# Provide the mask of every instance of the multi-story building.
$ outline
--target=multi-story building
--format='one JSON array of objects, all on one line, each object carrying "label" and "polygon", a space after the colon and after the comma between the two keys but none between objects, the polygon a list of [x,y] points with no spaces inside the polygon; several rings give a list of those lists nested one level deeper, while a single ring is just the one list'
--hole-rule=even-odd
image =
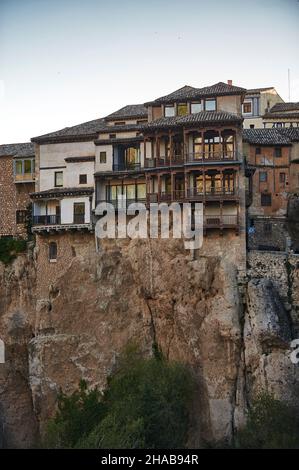
[{"label": "multi-story building", "polygon": [[34,145],[30,143],[21,143],[19,144],[0,145],[0,237],[4,236],[26,238],[27,234],[28,220],[31,216],[30,211],[30,192],[34,191],[35,167]]},{"label": "multi-story building", "polygon": [[[126,135],[126,141],[115,135],[114,141],[107,140],[107,135],[103,133],[95,144],[100,147],[99,153],[105,151],[104,162],[97,165],[96,180],[97,203],[104,200],[117,204],[118,197],[126,198],[130,202],[134,200],[146,200],[147,204],[151,202],[204,202],[204,229],[233,229],[238,231],[242,224],[243,210],[242,136],[242,123],[241,108],[245,93],[245,89],[220,82],[210,87],[198,88],[186,86],[168,95],[145,104],[148,122],[132,129],[132,133]],[[107,119],[120,119],[119,111]],[[120,153],[121,146],[126,146],[129,151]],[[101,156],[97,160],[101,162]]]},{"label": "multi-story building", "polygon": [[286,228],[286,219],[289,194],[297,191],[299,180],[298,176],[299,164],[299,155],[298,150],[299,134],[298,129],[245,129],[243,133],[243,148],[247,163],[247,170],[251,175],[249,184],[251,196],[248,211],[248,249],[286,250],[288,241],[288,236]]},{"label": "multi-story building", "polygon": [[263,87],[265,88],[248,89],[246,93],[245,98],[242,105],[242,113],[244,120],[244,128],[263,128],[263,117],[272,107],[278,103],[283,103],[283,99],[279,95],[274,87]]},{"label": "multi-story building", "polygon": [[299,128],[299,102],[292,102],[282,103],[278,102],[278,103],[271,107],[272,108],[266,111],[263,116],[263,126],[266,128],[288,128],[292,127]]}]

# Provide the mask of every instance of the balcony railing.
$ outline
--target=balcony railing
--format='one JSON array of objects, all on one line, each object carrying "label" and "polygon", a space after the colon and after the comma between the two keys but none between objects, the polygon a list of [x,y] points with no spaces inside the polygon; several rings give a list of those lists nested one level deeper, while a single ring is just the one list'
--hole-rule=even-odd
[{"label": "balcony railing", "polygon": [[205,215],[204,218],[204,226],[207,228],[219,228],[224,227],[222,228],[236,227],[238,224],[238,215],[224,215],[217,214],[213,215]]},{"label": "balcony railing", "polygon": [[60,215],[34,215],[33,218],[33,225],[58,225],[61,223],[61,219]]},{"label": "balcony railing", "polygon": [[141,163],[130,163],[126,162],[128,163],[114,164],[113,165],[113,171],[117,171],[115,172],[122,171],[139,171],[141,168]]},{"label": "balcony railing", "polygon": [[151,193],[148,194],[147,201],[149,203],[179,201],[201,200],[204,199],[215,199],[227,198],[227,199],[238,196],[238,189],[214,189],[206,190],[205,192],[197,190],[196,188],[189,188],[186,193],[184,189],[179,190],[175,190],[171,192]]},{"label": "balcony railing", "polygon": [[14,176],[14,180],[16,183],[33,182],[35,179],[35,173],[26,173],[22,174],[15,174]]},{"label": "balcony railing", "polygon": [[189,162],[199,163],[203,161],[224,161],[222,160],[229,161],[236,160],[236,152],[232,151],[228,151],[230,152],[204,152],[188,153],[186,156],[186,161]]},{"label": "balcony railing", "polygon": [[109,200],[99,200],[96,202],[96,206],[97,205],[101,203],[108,203],[112,205],[116,209],[124,209],[128,208],[130,204],[139,203],[145,204],[146,203],[146,199],[145,198],[141,199],[129,199]]},{"label": "balcony railing", "polygon": [[175,165],[183,165],[184,163],[184,157],[181,155],[171,155],[173,156],[161,157],[157,157],[150,159],[145,159],[145,168],[150,168],[163,167]]}]

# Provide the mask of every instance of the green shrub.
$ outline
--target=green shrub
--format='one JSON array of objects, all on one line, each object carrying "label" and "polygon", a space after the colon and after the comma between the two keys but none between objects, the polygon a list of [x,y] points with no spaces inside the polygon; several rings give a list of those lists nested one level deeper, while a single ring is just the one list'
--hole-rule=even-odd
[{"label": "green shrub", "polygon": [[[59,409],[55,418],[49,423],[47,439],[49,447],[109,448],[115,449],[136,448],[182,448],[186,445],[189,420],[189,410],[194,388],[194,383],[188,370],[180,364],[168,362],[159,355],[149,359],[143,359],[137,349],[131,346],[121,357],[115,371],[108,380],[108,386],[102,397],[94,391],[89,393],[85,388],[84,394],[95,393],[95,409],[98,409],[98,414],[89,417],[88,426],[81,424],[86,423],[85,414],[85,399],[78,400],[78,391],[69,397],[63,396],[63,402],[59,399]],[[63,403],[63,414],[61,405]]]},{"label": "green shrub", "polygon": [[24,240],[16,240],[12,238],[7,237],[4,237],[0,238],[0,261],[7,265],[13,261],[17,255],[17,254],[25,251],[27,246],[27,242]]},{"label": "green shrub", "polygon": [[299,419],[298,412],[283,402],[275,399],[271,395],[263,393],[254,402],[248,413],[247,422],[245,428],[238,433],[236,437],[236,447],[254,449],[276,449],[299,448]]}]

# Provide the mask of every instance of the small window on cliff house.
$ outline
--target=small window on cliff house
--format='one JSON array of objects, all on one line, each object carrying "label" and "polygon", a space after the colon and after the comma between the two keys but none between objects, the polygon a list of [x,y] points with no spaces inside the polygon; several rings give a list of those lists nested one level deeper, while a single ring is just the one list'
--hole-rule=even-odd
[{"label": "small window on cliff house", "polygon": [[25,224],[26,222],[27,215],[27,211],[25,210],[17,210],[16,213],[16,223],[19,224]]},{"label": "small window on cliff house", "polygon": [[275,152],[274,150],[275,154],[274,152],[275,157],[280,158],[282,155],[282,149],[279,147],[275,148]]},{"label": "small window on cliff house", "polygon": [[255,150],[256,155],[260,155],[261,153],[261,147],[256,147],[256,152]]},{"label": "small window on cliff house", "polygon": [[264,227],[263,225],[264,230],[264,234],[271,234],[272,232],[272,227],[271,223],[264,223]]},{"label": "small window on cliff house", "polygon": [[271,206],[272,202],[272,199],[271,194],[266,193],[262,193],[261,196],[261,206]]},{"label": "small window on cliff house", "polygon": [[281,184],[285,184],[286,180],[286,174],[282,172],[282,173],[279,174],[279,181]]},{"label": "small window on cliff house", "polygon": [[267,182],[267,172],[261,171],[259,173],[259,181],[262,182]]},{"label": "small window on cliff house", "polygon": [[79,184],[87,184],[87,175],[85,174],[80,174],[79,177]]},{"label": "small window on cliff house", "polygon": [[50,262],[53,262],[57,260],[57,243],[55,242],[51,242],[49,245],[49,258]]}]

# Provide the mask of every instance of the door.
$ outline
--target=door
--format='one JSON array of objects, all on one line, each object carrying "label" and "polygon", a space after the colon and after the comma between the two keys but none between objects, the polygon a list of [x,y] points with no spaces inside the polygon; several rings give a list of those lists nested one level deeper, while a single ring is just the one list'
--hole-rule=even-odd
[{"label": "door", "polygon": [[74,219],[74,224],[84,224],[85,222],[85,203],[74,203],[74,216],[73,221]]}]

